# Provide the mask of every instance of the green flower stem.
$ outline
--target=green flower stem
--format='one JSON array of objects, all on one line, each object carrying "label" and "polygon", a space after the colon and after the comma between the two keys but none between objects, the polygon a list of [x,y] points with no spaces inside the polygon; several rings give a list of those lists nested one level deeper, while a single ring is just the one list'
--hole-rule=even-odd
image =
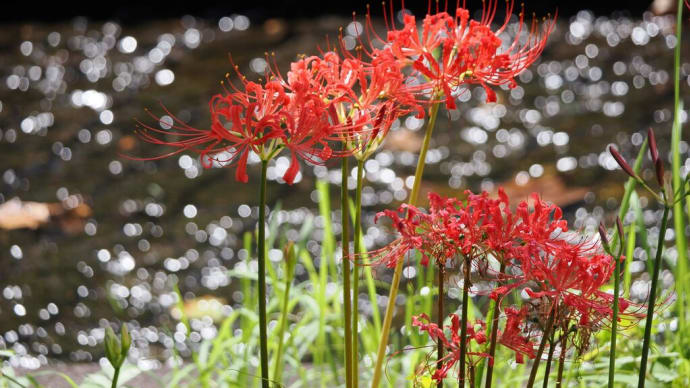
[{"label": "green flower stem", "polygon": [[626,255],[625,253],[626,260],[623,273],[624,282],[623,286],[624,290],[624,298],[629,299],[630,295],[630,289],[632,278],[630,269],[633,261],[636,238],[636,233],[637,223],[633,220],[629,228],[626,244]]},{"label": "green flower stem", "polygon": [[567,337],[568,333],[567,328],[563,328],[560,341],[561,341],[561,349],[559,359],[559,365],[556,384],[556,388],[562,388],[563,376],[565,361],[566,351]]},{"label": "green flower stem", "polygon": [[265,245],[266,194],[266,177],[268,162],[267,160],[262,160],[261,165],[260,196],[258,231],[258,254],[259,312],[260,350],[262,388],[269,388],[269,375],[268,360],[267,337],[266,300],[266,269],[265,256],[266,252]]},{"label": "green flower stem", "polygon": [[467,334],[468,306],[470,275],[470,268],[471,262],[469,258],[465,257],[464,268],[463,292],[462,307],[460,342],[459,367],[459,372],[458,387],[463,388],[465,385],[465,371],[466,357]]},{"label": "green flower stem", "polygon": [[[440,329],[443,330],[444,314],[444,278],[445,268],[444,264],[439,265],[438,278],[438,298],[437,305],[438,309],[437,314],[437,324]],[[443,362],[442,362],[444,346],[442,337],[437,340],[437,371],[442,367]],[[443,381],[442,379],[438,381],[437,386],[439,388],[443,388]]]},{"label": "green flower stem", "polygon": [[352,369],[352,330],[351,319],[352,315],[351,304],[352,297],[351,286],[351,273],[349,245],[350,241],[349,230],[348,187],[348,182],[349,170],[347,157],[343,157],[341,167],[341,210],[342,232],[342,240],[343,286],[344,321],[345,331],[345,367],[346,387],[351,388],[353,372]]},{"label": "green flower stem", "polygon": [[547,362],[545,366],[544,378],[543,383],[543,388],[548,388],[549,376],[550,374],[553,357],[554,349],[554,337],[555,331],[551,332],[551,337],[549,341],[550,346],[549,349],[547,360]]},{"label": "green flower stem", "polygon": [[[671,144],[672,150],[672,186],[677,193],[684,193],[685,185],[680,174],[682,165],[680,146],[682,135],[682,125],[681,118],[683,103],[680,98],[681,64],[681,47],[683,16],[684,5],[683,0],[679,0],[678,5],[676,27],[676,43],[674,57],[674,119]],[[685,217],[681,194],[681,198],[673,205],[674,223],[676,246],[678,254],[674,275],[676,280],[675,285],[677,298],[675,305],[679,326],[678,333],[686,333],[686,317],[687,290],[686,286],[688,267],[688,244],[684,233],[685,227]],[[676,202],[673,193],[666,193],[672,202]]]},{"label": "green flower stem", "polygon": [[[353,315],[352,322],[352,367],[353,387],[358,388],[359,380],[358,366],[359,362],[358,354],[359,310],[358,306],[359,282],[360,272],[355,261],[355,268],[353,276],[352,288],[354,292],[352,303],[352,311]],[[362,206],[361,202],[363,179],[364,160],[357,160],[357,181],[355,199],[354,242],[354,253],[359,254],[361,250],[361,237],[362,239],[361,220]]]},{"label": "green flower stem", "polygon": [[681,61],[681,50],[682,28],[683,20],[682,16],[684,7],[684,0],[678,0],[677,4],[676,37],[677,38],[676,45],[674,51],[674,106],[677,108],[680,102],[680,81],[681,73],[680,75]]},{"label": "green flower stem", "polygon": [[552,307],[552,311],[549,315],[548,320],[544,329],[543,335],[531,369],[528,381],[526,387],[529,388],[533,388],[539,366],[546,344],[550,338],[550,334],[553,329],[553,325],[555,317],[556,307],[558,303],[557,299]]},{"label": "green flower stem", "polygon": [[[392,281],[381,333],[381,338],[379,342],[371,387],[378,388],[382,375],[382,370],[385,359],[392,319],[395,308],[395,303],[403,268],[403,260],[399,260],[395,268],[394,275]],[[426,156],[435,124],[439,108],[439,103],[435,103],[430,107],[429,121],[426,130],[416,169],[414,183],[408,204],[415,205],[417,202],[424,169]]]},{"label": "green flower stem", "polygon": [[281,313],[278,332],[278,349],[277,349],[274,361],[274,367],[273,380],[278,384],[281,382],[283,369],[284,369],[283,362],[282,363],[285,345],[284,336],[288,320],[287,316],[289,311],[290,290],[294,275],[295,264],[297,259],[295,256],[294,246],[293,242],[289,242],[286,248],[286,268],[284,290]]},{"label": "green flower stem", "polygon": [[644,388],[645,385],[646,371],[654,313],[654,309],[656,301],[656,296],[657,286],[661,264],[662,253],[664,244],[664,239],[666,232],[670,207],[664,204],[664,210],[658,239],[657,248],[653,273],[651,281],[651,287],[648,302],[648,307],[646,319],[641,359],[640,370],[638,381],[638,388]]},{"label": "green flower stem", "polygon": [[117,386],[118,378],[119,380],[120,367],[114,369],[114,373],[112,382],[111,387],[112,388],[116,388]]},{"label": "green flower stem", "polygon": [[[492,384],[492,377],[494,365],[494,359],[496,347],[498,330],[499,312],[500,303],[498,299],[492,302],[493,306],[492,310],[491,331],[490,338],[489,357],[487,369],[486,383],[485,388],[491,388]],[[505,270],[506,265],[505,260],[502,256],[499,272],[501,275]]]},{"label": "green flower stem", "polygon": [[616,347],[617,328],[620,288],[620,274],[622,246],[623,239],[621,237],[621,248],[618,255],[615,259],[616,260],[614,274],[614,287],[613,310],[613,315],[611,331],[611,347],[609,359],[609,365],[608,388],[614,388],[615,369]]}]

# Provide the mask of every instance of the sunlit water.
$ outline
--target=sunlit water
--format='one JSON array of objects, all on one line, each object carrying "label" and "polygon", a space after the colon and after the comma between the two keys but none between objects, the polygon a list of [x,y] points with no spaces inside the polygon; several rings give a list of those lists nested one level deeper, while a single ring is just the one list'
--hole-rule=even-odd
[{"label": "sunlit water", "polygon": [[[242,234],[256,226],[257,158],[250,159],[250,184],[235,183],[231,168],[204,169],[195,155],[180,155],[159,161],[139,162],[125,159],[118,155],[155,156],[166,151],[140,144],[133,135],[134,117],[158,126],[143,110],[148,107],[159,116],[166,116],[158,101],[180,118],[196,126],[208,125],[207,101],[221,89],[218,82],[230,70],[228,52],[244,73],[258,78],[267,69],[263,51],[274,51],[281,70],[299,53],[314,53],[326,34],[333,36],[339,25],[345,26],[345,46],[355,47],[357,28],[346,19],[325,18],[311,21],[270,20],[257,26],[240,14],[213,21],[185,17],[180,20],[152,22],[136,27],[123,27],[115,23],[91,23],[83,19],[57,25],[3,26],[0,42],[0,204],[15,199],[56,204],[63,214],[37,229],[0,230],[0,347],[16,351],[11,364],[35,369],[52,357],[86,362],[102,355],[100,343],[107,320],[126,320],[134,330],[135,346],[131,356],[147,368],[171,356],[173,346],[183,355],[189,354],[183,328],[169,313],[177,299],[172,286],[178,283],[186,299],[207,295],[223,296],[228,304],[217,309],[222,316],[243,301],[226,270],[247,268],[248,251],[242,249]],[[672,114],[672,49],[675,45],[672,17],[597,17],[585,11],[570,19],[560,21],[541,60],[520,76],[517,89],[498,91],[499,103],[486,105],[482,87],[472,87],[459,95],[459,111],[442,113],[428,157],[424,189],[459,195],[464,189],[491,190],[505,184],[517,198],[532,190],[544,191],[547,198],[565,206],[575,229],[593,230],[601,218],[617,208],[624,177],[605,148],[615,142],[628,158],[633,158],[649,125],[657,129],[660,150],[669,149]],[[379,246],[390,239],[386,229],[373,225],[373,213],[407,199],[424,121],[409,116],[395,124],[386,148],[366,163],[365,238],[368,247]],[[303,168],[294,186],[287,186],[280,178],[290,162],[284,155],[272,162],[268,173],[270,206],[281,200],[283,210],[272,215],[295,229],[285,232],[294,238],[303,219],[316,211],[315,178],[340,184],[338,163]],[[192,343],[214,337],[217,326],[209,319],[195,321]],[[633,284],[633,297],[643,298],[647,291],[646,274]],[[647,223],[656,226],[657,210],[643,198]],[[685,175],[690,168],[687,141],[681,143]],[[318,255],[321,234],[317,232],[307,246]],[[634,272],[644,270],[642,249],[635,255]],[[682,65],[682,86],[687,87],[690,64]],[[271,260],[282,260],[280,250],[270,251]],[[649,240],[655,240],[655,226],[649,229]],[[671,273],[665,272],[666,286],[672,283]],[[667,255],[672,262],[677,254],[671,248]],[[647,168],[642,174],[650,179],[654,172]],[[249,270],[255,270],[256,262],[249,261]],[[412,268],[405,275],[416,276]]]}]

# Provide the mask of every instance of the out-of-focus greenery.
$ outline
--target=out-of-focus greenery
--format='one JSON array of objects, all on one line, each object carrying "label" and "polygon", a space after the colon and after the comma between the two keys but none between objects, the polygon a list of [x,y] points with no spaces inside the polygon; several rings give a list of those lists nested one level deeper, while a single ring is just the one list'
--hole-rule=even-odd
[{"label": "out-of-focus greenery", "polygon": [[[275,386],[296,387],[316,386],[329,388],[343,385],[342,362],[344,330],[342,324],[342,284],[335,235],[329,229],[319,258],[312,257],[305,246],[308,237],[314,230],[314,218],[304,219],[299,239],[292,248],[295,260],[304,267],[305,273],[292,279],[285,275],[292,271],[289,261],[271,262],[268,268],[270,297],[268,306],[269,328],[269,349],[272,365],[272,378],[276,377],[273,371],[280,370],[281,383]],[[245,304],[225,317],[215,338],[201,342],[189,363],[181,361],[163,376],[156,376],[160,387],[259,387],[258,368],[258,320],[256,301],[252,293],[256,279],[256,273],[233,271],[230,275],[242,284],[245,295]],[[437,291],[432,285],[433,271],[418,266],[419,276],[406,284],[407,299],[399,308],[389,350],[390,358],[386,365],[385,383],[390,387],[413,386],[428,387],[433,385],[428,375],[417,372],[433,351],[433,344],[410,327],[411,315],[430,310]],[[661,310],[655,319],[656,344],[650,355],[648,387],[685,387],[690,385],[690,353],[685,345],[690,334],[686,325],[680,325],[675,306]],[[588,352],[578,359],[568,357],[566,372],[568,387],[605,386],[607,379],[609,332],[604,329],[595,338]],[[619,386],[635,386],[644,326],[623,321],[621,325],[616,364],[616,381]],[[527,379],[526,366],[515,363],[512,352],[499,347],[495,365],[495,386],[519,385]],[[360,380],[363,385],[367,383],[378,340],[378,331],[370,318],[360,322]],[[626,229],[627,253],[637,245],[651,256],[650,247],[639,243],[644,241],[639,199],[633,190],[629,190],[624,202],[629,204],[634,220]],[[18,377],[11,368],[3,368],[0,387],[42,387],[37,381],[44,372]],[[109,387],[112,368],[108,367],[101,372],[87,376],[79,386],[65,374],[60,376],[73,387]],[[276,218],[271,218],[268,249],[286,247],[288,243]],[[322,205],[320,216],[328,223],[331,215],[328,185],[319,181],[317,188]],[[125,362],[119,386],[125,387],[137,374],[146,373]],[[475,318],[484,318],[489,304],[472,303],[472,313]],[[631,282],[630,267],[626,265],[623,276],[625,293]],[[254,240],[249,233],[244,238],[245,248],[251,253]],[[188,326],[191,318],[183,314],[185,310],[180,304],[180,321]],[[375,283],[379,295],[384,294],[387,284]],[[280,322],[284,317],[286,324],[282,341],[280,337]],[[455,386],[455,382],[448,378],[447,386]],[[672,331],[676,324],[682,331]],[[281,360],[282,365],[275,366],[276,360]],[[287,306],[285,314],[280,313]]]}]

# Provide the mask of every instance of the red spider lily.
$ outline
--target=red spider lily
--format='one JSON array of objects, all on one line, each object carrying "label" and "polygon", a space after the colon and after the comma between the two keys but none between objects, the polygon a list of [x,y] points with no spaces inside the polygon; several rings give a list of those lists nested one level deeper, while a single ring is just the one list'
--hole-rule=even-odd
[{"label": "red spider lily", "polygon": [[414,111],[418,112],[418,117],[423,116],[423,110],[417,103],[405,84],[405,78],[401,72],[395,59],[390,54],[377,56],[368,64],[351,55],[342,60],[335,51],[328,51],[320,57],[315,56],[303,58],[293,64],[287,78],[282,80],[286,88],[295,92],[303,90],[317,96],[326,103],[331,123],[342,130],[333,133],[335,140],[344,141],[348,150],[360,159],[366,159],[377,149],[387,134],[393,122],[399,117]]},{"label": "red spider lily", "polygon": [[[517,281],[494,290],[491,296],[495,298],[511,289],[529,284],[524,290],[529,297],[546,307],[537,311],[537,320],[545,323],[549,314],[554,314],[554,324],[558,327],[567,327],[576,326],[583,343],[589,338],[587,334],[600,329],[613,318],[612,303],[615,296],[602,291],[601,288],[608,283],[614,270],[615,262],[610,256],[600,252],[600,248],[587,240],[575,243],[562,240],[555,240],[548,243],[548,247],[538,247],[538,244],[525,245],[518,259],[521,275],[514,277]],[[619,317],[638,318],[642,316],[631,302],[619,297]]]},{"label": "red spider lily", "polygon": [[[495,93],[486,85],[500,85],[507,84],[512,88],[516,86],[515,77],[534,62],[541,54],[547,41],[548,37],[555,27],[555,17],[544,24],[542,32],[536,20],[532,21],[529,31],[525,31],[524,16],[524,10],[520,11],[517,30],[513,39],[505,49],[501,49],[502,42],[499,37],[508,27],[510,17],[513,11],[513,1],[506,2],[506,17],[502,25],[495,31],[491,31],[490,27],[494,17],[498,0],[483,2],[484,7],[482,19],[478,22],[473,20],[468,23],[469,13],[466,9],[458,9],[456,13],[456,21],[455,38],[458,49],[455,72],[466,82],[481,84],[487,92],[487,101],[496,101]],[[527,36],[522,36],[522,32],[526,32]]]},{"label": "red spider lily", "polygon": [[[173,125],[161,129],[140,123],[138,134],[145,142],[177,148],[173,152],[150,158],[138,158],[145,160],[158,159],[187,151],[199,153],[205,167],[211,167],[213,162],[227,165],[236,163],[236,181],[248,182],[246,167],[250,152],[254,152],[264,160],[270,160],[285,148],[291,153],[291,163],[283,177],[288,184],[292,184],[299,170],[298,158],[314,164],[323,163],[334,154],[328,144],[337,128],[329,122],[327,105],[309,84],[302,88],[297,86],[291,90],[285,88],[282,82],[274,79],[261,84],[241,79],[241,89],[230,83],[232,91],[226,89],[224,93],[213,96],[210,102],[211,124],[210,129],[197,129],[189,126],[166,111],[174,120]],[[171,140],[170,136],[177,136],[180,140]]]},{"label": "red spider lily", "polygon": [[367,158],[379,147],[389,131],[391,126],[398,118],[411,112],[416,112],[419,118],[423,117],[424,111],[415,99],[405,82],[405,78],[400,70],[395,58],[390,55],[383,54],[374,58],[369,64],[353,57],[344,59],[342,63],[353,71],[346,76],[353,78],[354,82],[330,82],[327,87],[333,102],[334,120],[344,125],[350,124],[351,129],[345,139],[348,147],[358,159],[363,160]]},{"label": "red spider lily", "polygon": [[[600,288],[608,282],[613,272],[615,261],[608,255],[602,253],[590,242],[586,241],[574,243],[562,240],[553,240],[545,247],[534,244],[524,246],[519,259],[522,273],[520,282],[528,282],[532,285],[536,284],[536,290],[526,288],[527,294],[532,298],[539,298],[545,296],[552,300],[562,300],[564,304],[577,309],[580,303],[585,306],[597,301],[600,296]],[[610,305],[601,307],[610,311]],[[588,319],[583,317],[583,322]]]},{"label": "red spider lily", "polygon": [[498,199],[491,199],[486,191],[479,194],[473,194],[467,191],[468,197],[467,209],[474,214],[473,219],[466,221],[475,226],[475,234],[480,234],[475,238],[480,238],[484,251],[494,253],[502,257],[507,257],[511,256],[513,247],[516,243],[516,236],[519,231],[519,218],[512,213],[509,204],[509,200],[503,188],[498,188]]},{"label": "red spider lily", "polygon": [[321,164],[334,154],[328,143],[336,129],[331,124],[327,113],[327,105],[318,95],[311,93],[300,93],[296,92],[289,94],[291,100],[287,106],[287,114],[283,122],[283,131],[282,144],[291,154],[291,163],[283,178],[287,183],[291,184],[299,170],[298,157],[313,164]]},{"label": "red spider lily", "polygon": [[549,204],[542,200],[538,194],[534,193],[531,195],[532,203],[532,209],[527,201],[519,202],[516,213],[519,219],[519,224],[517,232],[517,238],[527,243],[538,244],[541,246],[548,246],[555,236],[555,234],[568,231],[567,221],[562,219],[562,210],[554,204]]},{"label": "red spider lily", "polygon": [[[574,243],[568,241],[554,239],[545,243],[529,242],[515,250],[521,274],[513,277],[514,282],[495,289],[491,296],[496,298],[511,289],[528,284],[525,291],[531,299],[546,298],[550,303],[551,309],[556,309],[556,321],[570,320],[578,315],[578,325],[583,326],[597,325],[612,318],[611,304],[614,297],[599,290],[609,281],[614,269],[615,261],[608,255],[602,253],[598,246],[587,240]],[[619,297],[620,314],[635,314],[627,310],[631,303]],[[549,311],[545,311],[543,315],[548,315]]]},{"label": "red spider lily", "polygon": [[[177,149],[169,153],[149,158],[137,158],[143,160],[153,160],[175,155],[181,152],[190,151],[200,154],[204,167],[211,167],[213,161],[226,164],[237,163],[236,180],[247,183],[246,165],[250,150],[260,154],[269,141],[281,138],[281,122],[284,116],[284,111],[289,99],[278,82],[269,82],[264,86],[251,82],[246,82],[246,92],[223,95],[215,95],[210,102],[211,124],[210,129],[199,129],[191,127],[177,118],[164,108],[166,112],[174,121],[173,125],[163,125],[161,129],[139,122],[139,129],[137,133],[142,140],[153,144],[169,146]],[[169,140],[170,136],[178,137],[178,140]],[[162,120],[152,114],[157,121]]]},{"label": "red spider lily", "polygon": [[469,12],[464,5],[455,9],[455,16],[451,16],[448,12],[437,10],[433,15],[430,10],[422,23],[420,32],[414,15],[404,14],[403,24],[399,29],[394,25],[393,10],[387,11],[384,6],[384,14],[388,32],[385,40],[374,32],[369,12],[367,16],[367,37],[370,41],[369,47],[375,46],[372,39],[386,45],[382,50],[370,49],[370,55],[374,56],[383,51],[391,51],[403,66],[410,65],[423,80],[417,89],[421,92],[432,92],[432,100],[441,95],[445,95],[445,104],[448,109],[455,109],[454,94],[460,92],[460,86],[470,83],[475,83],[483,86],[487,94],[487,102],[496,102],[496,93],[488,86],[508,84],[511,88],[516,86],[515,77],[534,62],[542,53],[548,37],[555,27],[555,18],[546,21],[541,28],[535,19],[529,29],[525,28],[524,11],[520,12],[514,39],[504,43],[499,36],[507,30],[514,7],[512,1],[506,3],[506,17],[500,27],[495,31],[490,30],[497,10],[498,0],[483,1],[483,14],[479,21],[469,20]]},{"label": "red spider lily", "polygon": [[[431,340],[436,342],[440,339],[447,353],[441,360],[441,367],[435,370],[432,376],[434,380],[439,381],[443,380],[451,369],[459,362],[461,337],[460,333],[461,325],[460,318],[455,314],[450,314],[451,321],[451,325],[444,327],[449,330],[450,337],[447,336],[446,332],[435,323],[431,323],[429,317],[425,314],[412,317],[412,326],[419,328],[420,332],[426,332]],[[474,324],[467,322],[467,332],[466,343],[469,347],[473,341],[478,345],[486,343],[485,323],[478,319]],[[465,354],[471,363],[471,357],[476,357],[489,358],[488,354],[481,352],[475,352],[469,351]]]},{"label": "red spider lily", "polygon": [[[372,257],[380,257],[374,262],[384,264],[391,269],[396,266],[398,261],[402,259],[410,250],[422,248],[423,238],[418,234],[417,229],[421,222],[420,218],[424,214],[417,208],[407,204],[402,204],[397,211],[387,210],[378,213],[375,218],[376,223],[379,218],[384,216],[390,218],[393,223],[393,225],[400,235],[400,237],[383,248],[369,253]],[[428,265],[428,257],[423,254],[422,264]],[[401,219],[400,213],[405,214]]]},{"label": "red spider lily", "polygon": [[378,258],[377,263],[383,263],[389,267],[394,267],[410,250],[417,249],[422,255],[421,265],[428,265],[429,259],[433,258],[439,265],[445,265],[446,261],[456,259],[461,255],[471,260],[484,257],[489,253],[505,256],[511,254],[513,247],[516,243],[515,236],[518,231],[517,218],[510,213],[507,197],[501,188],[499,192],[500,199],[490,199],[487,192],[477,195],[467,192],[467,199],[464,203],[454,198],[446,198],[433,193],[429,194],[429,209],[428,214],[411,205],[402,205],[397,211],[385,210],[377,215],[376,220],[384,216],[390,219],[401,237],[385,247],[368,254]]},{"label": "red spider lily", "polygon": [[[531,339],[529,333],[525,335],[526,329],[527,306],[523,306],[521,309],[511,306],[503,310],[507,317],[504,331],[500,333],[499,342],[503,345],[516,352],[516,363],[524,363],[524,356],[528,356],[532,360],[536,355],[534,350],[535,344]],[[489,361],[493,364],[493,359]]]},{"label": "red spider lily", "polygon": [[[422,255],[421,265],[428,265],[430,256],[440,264],[444,264],[446,260],[454,258],[460,253],[458,242],[460,238],[460,230],[457,220],[459,202],[454,199],[443,198],[433,193],[429,193],[430,210],[428,214],[416,207],[407,204],[401,205],[397,211],[386,210],[377,214],[375,221],[384,216],[390,218],[401,237],[382,249],[370,253],[370,255],[381,258],[376,263],[383,263],[390,268],[395,267],[398,261],[402,259],[406,253],[413,249],[417,249]],[[401,213],[406,214],[403,218],[399,217]]]},{"label": "red spider lily", "polygon": [[511,211],[509,205],[509,199],[502,187],[498,189],[499,200],[489,207],[491,222],[487,224],[485,229],[486,237],[486,245],[491,249],[498,253],[503,257],[510,256],[514,245],[514,237],[517,232],[518,219]]},{"label": "red spider lily", "polygon": [[290,100],[278,82],[269,82],[264,86],[249,81],[245,85],[245,93],[232,93],[224,95],[219,94],[214,96],[211,101],[212,130],[225,136],[230,133],[229,144],[224,146],[221,152],[209,153],[209,159],[226,164],[237,160],[236,180],[245,183],[249,180],[246,171],[247,162],[250,151],[261,154],[271,141],[275,141],[283,136],[280,123],[286,119],[285,108]]},{"label": "red spider lily", "polygon": [[[518,205],[513,246],[508,249],[515,269],[499,276],[501,284],[491,292],[490,297],[500,303],[502,295],[522,286],[529,299],[526,303],[532,306],[533,319],[540,323],[566,329],[575,327],[577,333],[569,343],[578,344],[580,354],[588,347],[591,333],[598,331],[613,319],[613,298],[618,298],[619,317],[641,318],[640,308],[625,299],[600,291],[608,283],[615,267],[615,260],[603,252],[601,246],[586,237],[567,239],[563,232],[567,231],[567,223],[561,219],[562,213],[558,207],[546,204],[537,195],[533,195],[531,208],[526,200]],[[520,309],[509,307],[504,310],[508,318],[505,330],[498,342],[516,351],[516,360],[522,363],[524,354],[531,358],[535,357],[534,344],[530,339],[530,335],[518,335],[526,330],[525,318],[528,310],[526,304]]]}]

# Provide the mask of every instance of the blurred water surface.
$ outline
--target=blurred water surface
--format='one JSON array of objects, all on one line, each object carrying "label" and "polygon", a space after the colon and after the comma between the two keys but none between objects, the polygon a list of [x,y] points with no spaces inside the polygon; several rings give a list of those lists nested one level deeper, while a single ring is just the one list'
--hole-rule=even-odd
[{"label": "blurred water surface", "polygon": [[[208,99],[221,90],[219,82],[231,69],[228,52],[246,75],[257,78],[266,71],[265,51],[274,52],[279,67],[286,71],[298,52],[311,54],[343,25],[346,47],[354,48],[360,28],[350,20],[330,17],[299,21],[271,19],[257,25],[244,15],[230,15],[214,21],[189,17],[124,27],[114,22],[94,23],[82,18],[60,24],[1,25],[0,32],[0,207],[15,211],[15,227],[0,228],[0,348],[14,349],[13,365],[35,369],[52,357],[87,362],[101,355],[102,327],[110,320],[128,321],[137,340],[132,355],[144,368],[170,356],[175,346],[182,355],[188,354],[181,328],[169,312],[177,299],[172,286],[178,282],[185,298],[223,296],[225,304],[213,307],[221,316],[243,301],[227,273],[228,269],[255,269],[250,253],[242,248],[242,234],[256,226],[257,159],[250,160],[250,184],[236,183],[232,168],[204,169],[196,156],[183,154],[157,161],[140,162],[125,159],[118,155],[155,156],[166,151],[140,143],[133,134],[135,117],[153,125],[168,125],[170,118],[159,102],[178,118],[200,128],[208,124]],[[615,142],[630,159],[643,140],[647,126],[656,127],[660,150],[669,149],[672,114],[672,78],[673,18],[645,15],[641,18],[596,16],[584,10],[568,20],[560,20],[540,61],[520,76],[518,88],[499,90],[497,104],[485,104],[482,87],[471,87],[459,95],[459,110],[442,113],[428,157],[424,188],[458,196],[464,189],[493,190],[504,184],[517,202],[533,190],[565,207],[575,229],[594,230],[600,218],[616,209],[624,177],[605,148]],[[396,123],[383,151],[366,163],[365,218],[366,245],[379,246],[389,240],[385,229],[372,224],[375,211],[396,205],[408,196],[424,121],[409,116]],[[280,199],[283,210],[272,215],[289,225],[286,233],[295,235],[304,217],[316,213],[315,178],[339,183],[338,163],[304,167],[293,187],[280,180],[290,160],[281,156],[269,167],[269,196],[272,207]],[[216,335],[215,322],[199,319],[190,338],[194,343]],[[642,199],[646,221],[655,226],[658,211]],[[685,175],[690,168],[687,135],[681,145]],[[315,233],[308,249],[318,255],[321,234]],[[683,87],[688,87],[690,63],[682,66]],[[144,111],[147,107],[162,119],[159,124]],[[272,260],[282,260],[280,250],[269,253]],[[648,164],[642,175],[653,176]],[[656,240],[654,227],[647,237]]]}]

